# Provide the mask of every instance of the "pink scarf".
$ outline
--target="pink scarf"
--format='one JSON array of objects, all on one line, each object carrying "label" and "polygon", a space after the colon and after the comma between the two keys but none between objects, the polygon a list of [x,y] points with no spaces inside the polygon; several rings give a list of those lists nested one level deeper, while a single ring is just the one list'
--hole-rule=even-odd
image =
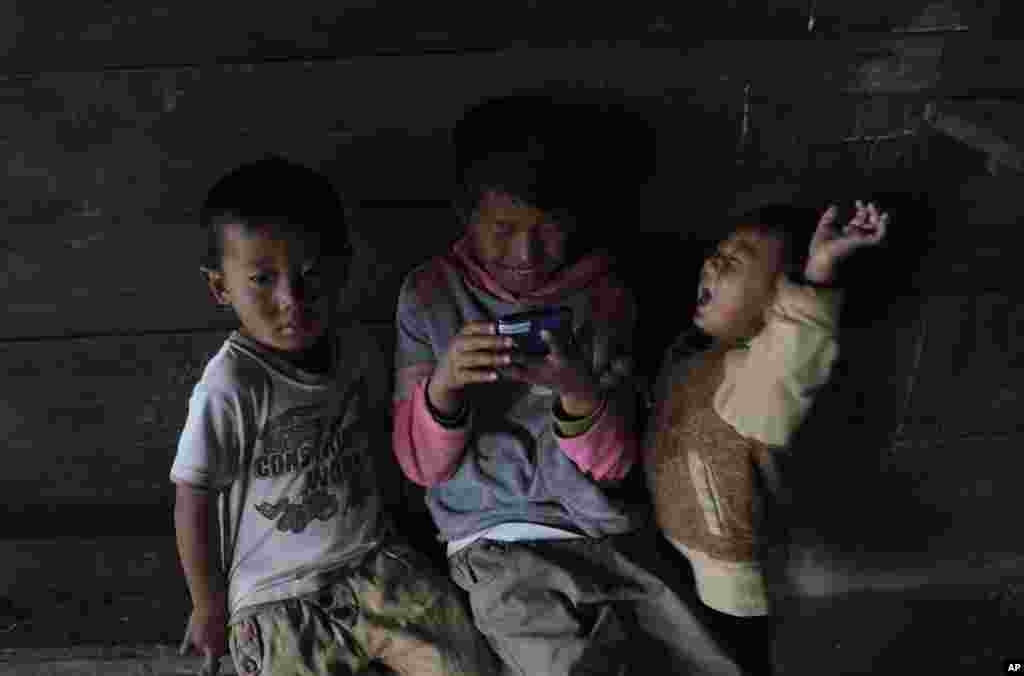
[{"label": "pink scarf", "polygon": [[611,266],[611,258],[603,250],[586,256],[574,264],[559,271],[553,280],[541,288],[523,295],[517,296],[506,290],[473,257],[468,236],[465,236],[455,243],[447,257],[447,262],[459,270],[468,283],[504,301],[531,306],[542,306],[560,302],[577,291],[593,286],[597,280],[607,275]]}]

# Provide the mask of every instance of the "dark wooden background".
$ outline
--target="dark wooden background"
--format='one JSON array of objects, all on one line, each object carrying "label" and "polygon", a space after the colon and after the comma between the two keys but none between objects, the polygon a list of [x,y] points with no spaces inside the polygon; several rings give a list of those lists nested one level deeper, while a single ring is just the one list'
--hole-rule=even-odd
[{"label": "dark wooden background", "polygon": [[[795,673],[891,673],[905,662],[979,670],[1018,646],[1024,554],[1016,525],[1022,423],[1020,242],[1024,55],[1014,28],[1021,13],[1010,2],[895,0],[887,2],[723,2],[711,7],[641,0],[630,4],[310,2],[287,7],[236,2],[167,4],[156,8],[115,0],[66,4],[7,2],[0,10],[0,154],[7,162],[0,178],[0,357],[5,375],[0,427],[8,469],[0,474],[0,647],[177,641],[189,606],[174,549],[168,473],[191,387],[231,323],[210,301],[199,274],[196,211],[204,190],[224,170],[266,152],[279,152],[328,172],[349,202],[359,260],[343,307],[348,319],[367,325],[390,353],[394,302],[402,274],[459,235],[449,203],[455,163],[451,129],[466,108],[493,97],[539,92],[620,105],[650,127],[649,175],[612,195],[602,221],[641,300],[641,366],[648,372],[690,312],[700,244],[722,232],[728,211],[768,200],[792,200],[817,208],[829,200],[875,195],[896,213],[892,244],[853,270],[845,360],[794,462],[798,524],[806,545],[854,571],[849,593],[794,596],[779,659]],[[612,124],[594,133],[593,150],[615,169],[623,131]]]}]

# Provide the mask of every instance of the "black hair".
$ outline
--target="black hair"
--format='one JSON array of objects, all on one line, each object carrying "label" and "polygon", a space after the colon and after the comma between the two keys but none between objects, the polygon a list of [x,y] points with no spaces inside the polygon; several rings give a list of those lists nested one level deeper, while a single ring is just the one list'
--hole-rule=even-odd
[{"label": "black hair", "polygon": [[491,190],[504,193],[529,206],[544,211],[566,228],[569,234],[566,251],[566,261],[570,263],[578,260],[601,246],[602,240],[592,227],[577,228],[578,223],[587,223],[593,220],[583,208],[569,167],[563,158],[555,158],[536,143],[526,150],[495,152],[471,163],[462,173],[462,178],[455,202],[456,211],[463,228],[471,225],[485,193]]},{"label": "black hair", "polygon": [[569,218],[573,212],[573,204],[565,185],[560,185],[558,163],[541,145],[534,143],[521,150],[494,152],[471,162],[461,173],[455,205],[460,220],[464,226],[471,223],[485,193],[490,190],[506,193],[528,205],[552,214],[562,219]]},{"label": "black hair", "polygon": [[546,87],[542,90],[524,91],[508,96],[485,99],[467,108],[452,130],[452,143],[455,154],[455,192],[452,199],[456,214],[463,227],[470,225],[483,195],[489,190],[501,191],[555,217],[573,230],[568,242],[567,261],[576,260],[597,249],[614,249],[619,228],[601,227],[632,217],[635,204],[656,167],[657,145],[654,130],[648,120],[609,92],[590,93],[574,88]]},{"label": "black hair", "polygon": [[203,203],[200,214],[200,224],[206,235],[206,245],[202,260],[202,267],[220,270],[223,258],[223,226],[233,222],[248,227],[264,224],[272,224],[322,236],[324,251],[336,252],[348,250],[348,228],[343,201],[328,178],[315,170],[278,156],[268,156],[262,159],[239,166],[222,177],[211,187]]},{"label": "black hair", "polygon": [[810,245],[817,227],[821,214],[804,207],[787,204],[767,204],[742,213],[733,219],[731,230],[744,229],[751,229],[774,237],[781,241],[783,249],[783,272],[794,279],[800,279],[807,262]]}]

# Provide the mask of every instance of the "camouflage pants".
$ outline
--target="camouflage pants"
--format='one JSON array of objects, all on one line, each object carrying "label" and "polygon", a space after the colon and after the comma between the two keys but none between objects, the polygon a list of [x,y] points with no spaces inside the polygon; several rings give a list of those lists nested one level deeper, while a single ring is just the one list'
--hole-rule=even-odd
[{"label": "camouflage pants", "polygon": [[358,568],[315,595],[267,604],[241,616],[229,629],[229,644],[239,676],[344,676],[365,673],[391,673],[428,676],[470,676],[498,674],[496,658],[474,626],[458,590],[424,558],[404,546],[389,545],[371,552]]}]

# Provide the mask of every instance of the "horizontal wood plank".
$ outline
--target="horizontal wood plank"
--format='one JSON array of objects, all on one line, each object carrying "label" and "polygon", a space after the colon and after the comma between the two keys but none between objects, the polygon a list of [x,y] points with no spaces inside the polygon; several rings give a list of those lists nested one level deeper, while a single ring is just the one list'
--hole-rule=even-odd
[{"label": "horizontal wood plank", "polygon": [[[0,402],[0,432],[7,454],[20,459],[0,478],[5,502],[12,509],[34,506],[80,504],[106,506],[108,515],[116,505],[167,505],[174,491],[168,476],[187,411],[189,396],[209,358],[218,350],[226,334],[215,332],[0,344],[0,360],[9,392],[19,393]],[[385,356],[392,351],[394,330],[390,324],[368,325]]]},{"label": "horizontal wood plank", "polygon": [[117,537],[101,538],[71,537],[48,540],[0,540],[0,547],[6,562],[0,577],[0,624],[5,629],[4,646],[12,648],[47,648],[85,644],[180,643],[191,607],[172,532],[157,536]]},{"label": "horizontal wood plank", "polygon": [[832,36],[857,31],[895,32],[899,31],[952,30],[959,26],[973,26],[976,30],[983,27],[973,20],[983,20],[988,18],[978,13],[973,3],[956,0],[946,0],[942,2],[930,2],[926,0],[901,0],[897,2],[882,0],[870,0],[854,4],[837,0],[819,0],[808,7],[808,14],[814,17],[814,32]]},{"label": "horizontal wood plank", "polygon": [[[32,80],[9,81],[0,86],[0,119],[7,130],[0,150],[8,159],[8,171],[0,180],[0,217],[8,224],[0,244],[0,291],[7,311],[0,339],[106,332],[167,330],[217,325],[218,314],[209,304],[195,265],[202,240],[193,225],[204,191],[223,171],[266,152],[279,152],[327,172],[353,207],[353,230],[371,234],[364,254],[390,243],[388,258],[370,255],[358,277],[375,281],[354,295],[381,288],[391,290],[370,316],[390,317],[397,279],[417,255],[424,258],[453,237],[451,213],[441,206],[451,197],[455,171],[449,131],[466,107],[487,98],[554,85],[564,93],[578,87],[638,102],[673,126],[688,123],[693,89],[680,69],[686,58],[677,51],[580,50],[527,50],[498,56],[401,58],[328,63],[82,74],[48,74]],[[593,140],[593,153],[614,153],[616,129],[605,129]],[[677,96],[684,107],[678,115],[665,115],[662,94]],[[410,211],[375,214],[366,205],[410,206]],[[669,129],[666,137],[682,143],[680,131]],[[728,139],[727,127],[712,137]],[[375,283],[394,273],[382,288]]]},{"label": "horizontal wood plank", "polygon": [[972,10],[963,3],[929,3],[921,0],[857,3],[818,2],[812,7],[798,0],[776,0],[772,2],[734,2],[706,8],[699,15],[652,0],[642,0],[627,6],[591,6],[584,22],[572,6],[521,1],[503,3],[500,22],[485,6],[462,1],[429,8],[391,0],[370,3],[360,0],[306,2],[286,13],[270,8],[259,8],[233,0],[212,6],[184,3],[138,6],[118,1],[72,8],[55,18],[45,6],[21,0],[6,4],[0,18],[0,44],[6,56],[2,70],[9,73],[117,68],[144,65],[204,64],[244,60],[336,58],[378,54],[407,54],[434,51],[467,52],[516,46],[569,47],[626,42],[666,46],[698,43],[711,39],[799,39],[814,34],[831,36],[866,30],[881,32],[917,27],[934,28],[967,19]]},{"label": "horizontal wood plank", "polygon": [[[71,221],[63,229],[64,242],[53,240],[53,233],[29,228],[14,235],[7,251],[0,251],[0,261],[7,261],[0,274],[0,296],[5,302],[0,339],[27,339],[82,334],[125,334],[232,326],[233,313],[215,304],[198,269],[204,240],[196,224],[188,223],[143,227],[124,222],[116,224],[98,218],[89,223]],[[450,208],[427,208],[353,209],[351,213],[352,239],[357,254],[348,283],[341,293],[341,310],[348,315],[387,321],[393,317],[399,285],[404,274],[421,260],[444,249],[457,233],[457,226]]]},{"label": "horizontal wood plank", "polygon": [[[702,91],[704,109],[720,115],[729,100],[739,104],[737,86],[704,67],[697,55],[675,49],[581,49],[517,50],[491,55],[366,58],[344,62],[292,63],[94,73],[48,73],[32,79],[6,81],[0,88],[0,120],[4,125],[3,152],[10,160],[4,187],[3,217],[16,223],[51,223],[61,217],[95,218],[104,215],[145,222],[176,222],[195,209],[209,183],[238,162],[269,152],[280,152],[329,171],[351,200],[439,200],[450,196],[452,176],[448,134],[467,107],[488,98],[541,91],[564,95],[587,91],[606,99],[636,103],[642,114],[660,117],[669,127],[687,121],[687,110],[702,103],[693,93]],[[601,129],[596,140],[602,145],[614,140],[616,129]],[[664,108],[677,101],[683,109]]]},{"label": "horizontal wood plank", "polygon": [[521,1],[503,3],[500,21],[495,21],[491,8],[463,1],[428,7],[390,0],[382,1],[305,2],[287,12],[232,0],[209,6],[192,3],[164,3],[142,7],[120,2],[71,8],[57,19],[45,6],[19,0],[5,5],[0,43],[8,57],[3,68],[9,72],[107,68],[140,64],[202,64],[218,61],[352,56],[433,51],[467,51],[523,44],[560,47],[597,40],[638,39],[687,27],[667,19],[663,4],[645,0],[633,5],[627,13],[617,8],[593,7],[584,23],[570,7]]}]

